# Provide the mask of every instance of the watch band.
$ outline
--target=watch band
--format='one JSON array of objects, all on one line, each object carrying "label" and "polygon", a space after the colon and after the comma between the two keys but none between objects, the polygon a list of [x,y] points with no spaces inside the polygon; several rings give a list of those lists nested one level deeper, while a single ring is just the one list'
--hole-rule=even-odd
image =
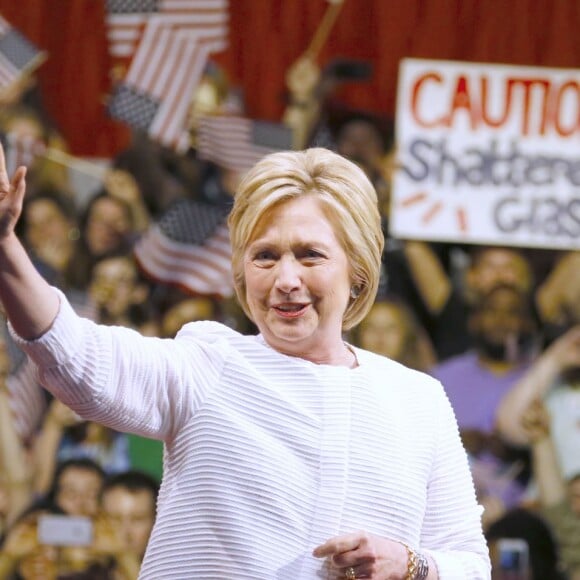
[{"label": "watch band", "polygon": [[404,545],[407,551],[407,571],[406,580],[426,580],[429,572],[429,566],[428,561],[425,555],[412,549],[406,544]]}]

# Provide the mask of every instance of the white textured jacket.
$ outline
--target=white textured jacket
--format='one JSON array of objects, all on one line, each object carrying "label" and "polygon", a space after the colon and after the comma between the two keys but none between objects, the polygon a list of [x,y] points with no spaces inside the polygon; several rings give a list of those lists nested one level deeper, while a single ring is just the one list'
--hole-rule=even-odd
[{"label": "white textured jacket", "polygon": [[318,364],[283,355],[270,348],[260,336],[244,336],[216,322],[187,323],[175,339],[146,338],[127,328],[99,326],[76,315],[62,294],[60,311],[51,329],[39,339],[28,343],[15,337],[39,367],[40,380],[52,393],[83,416],[118,429],[165,441],[165,463],[156,519],[140,578],[154,580],[184,579],[287,580],[324,578],[324,562],[311,556],[313,548],[336,534],[362,530],[405,542],[433,555],[441,579],[473,580],[490,578],[489,560],[468,465],[451,407],[440,384],[431,378],[364,350],[355,350],[360,364],[356,369]]}]

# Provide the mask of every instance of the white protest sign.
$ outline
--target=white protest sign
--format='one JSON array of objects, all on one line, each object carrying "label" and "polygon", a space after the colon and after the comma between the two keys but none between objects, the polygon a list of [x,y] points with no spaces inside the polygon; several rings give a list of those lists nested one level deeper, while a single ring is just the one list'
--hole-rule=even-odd
[{"label": "white protest sign", "polygon": [[567,249],[580,248],[580,70],[514,66],[429,60],[406,59],[401,62],[397,100],[396,124],[398,168],[393,178],[390,230],[394,237],[400,238]]}]

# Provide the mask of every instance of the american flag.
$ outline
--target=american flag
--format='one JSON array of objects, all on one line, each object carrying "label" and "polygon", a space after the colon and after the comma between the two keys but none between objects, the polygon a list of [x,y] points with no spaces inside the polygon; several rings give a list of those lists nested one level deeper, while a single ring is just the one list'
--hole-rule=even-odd
[{"label": "american flag", "polygon": [[226,48],[224,31],[227,27],[227,0],[107,0],[106,9],[106,16],[107,34],[109,45],[109,52],[115,60],[128,63],[135,52],[149,18],[155,14],[164,15],[169,23],[186,24],[196,27],[203,28],[207,37],[215,36],[216,44],[215,52]]},{"label": "american flag", "polygon": [[246,171],[267,154],[282,150],[292,149],[292,129],[282,124],[256,120],[238,116],[208,116],[200,118],[197,134],[197,145],[199,157],[211,161],[224,168],[242,172]]},{"label": "american flag", "polygon": [[231,271],[231,248],[226,219],[228,208],[213,205],[195,200],[181,200],[175,204],[162,216],[160,220],[149,228],[136,244],[134,251],[136,259],[144,273],[156,281],[177,286],[190,293],[225,298],[233,295],[233,279]]},{"label": "american flag", "polygon": [[195,89],[204,71],[209,55],[225,48],[227,33],[227,0],[159,0],[158,11],[150,14],[125,78],[115,88],[109,106],[111,116],[125,122],[134,128],[148,133],[151,138],[166,146],[182,151],[189,146],[187,123],[189,107]]},{"label": "american flag", "polygon": [[174,31],[165,26],[154,27],[150,26],[147,30],[125,80],[115,88],[109,106],[109,112],[112,117],[123,121],[132,127],[147,133],[151,138],[168,147],[181,150],[187,147],[186,130],[189,107],[193,92],[203,73],[208,54],[208,47],[183,31]]},{"label": "american flag", "polygon": [[106,25],[109,53],[116,61],[129,62],[135,51],[146,23],[150,15],[158,10],[158,0],[107,0],[106,7]]},{"label": "american flag", "polygon": [[8,86],[14,82],[22,75],[35,68],[44,61],[46,57],[46,53],[40,50],[13,27],[0,15],[0,88]]}]

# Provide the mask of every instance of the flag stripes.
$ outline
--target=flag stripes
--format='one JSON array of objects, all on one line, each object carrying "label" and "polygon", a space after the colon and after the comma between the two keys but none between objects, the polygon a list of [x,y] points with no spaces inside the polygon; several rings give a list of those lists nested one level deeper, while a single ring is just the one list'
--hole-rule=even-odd
[{"label": "flag stripes", "polygon": [[0,15],[0,87],[8,86],[14,82],[22,75],[29,70],[39,65],[45,59],[45,54],[34,45],[14,28]]},{"label": "flag stripes", "polygon": [[253,120],[238,116],[208,116],[200,118],[197,136],[198,153],[200,158],[211,161],[224,168],[242,172],[247,170],[266,155],[281,150],[292,149],[292,133],[290,128],[280,124]]},{"label": "flag stripes", "polygon": [[233,278],[231,272],[231,248],[228,228],[225,223],[227,208],[191,200],[182,200],[170,208],[157,223],[153,224],[137,242],[134,249],[136,259],[143,271],[150,277],[160,282],[176,285],[191,293],[221,297],[230,297],[233,293]]},{"label": "flag stripes", "polygon": [[[155,11],[148,14],[145,25],[125,78],[116,88],[109,104],[109,111],[112,116],[138,129],[145,130],[151,138],[168,147],[181,151],[189,146],[187,127],[188,116],[191,99],[204,71],[210,53],[226,48],[228,15],[227,10],[227,0],[159,0]],[[125,5],[125,11],[135,7]]]},{"label": "flag stripes", "polygon": [[[156,13],[165,15],[168,24],[177,25],[186,25],[203,27],[207,32],[208,38],[214,37],[216,41],[216,46],[214,50],[223,50],[226,46],[225,40],[227,32],[227,0],[108,0],[106,21],[110,55],[117,59],[129,60],[136,51],[142,34],[150,17]],[[184,17],[188,17],[189,21],[184,21]]]},{"label": "flag stripes", "polygon": [[231,251],[228,228],[224,225],[220,226],[214,235],[202,246],[198,246],[174,241],[164,235],[158,226],[154,224],[137,243],[135,249],[135,256],[141,268],[152,278],[160,282],[175,285],[192,293],[226,298],[233,295],[233,278],[231,272]]}]

